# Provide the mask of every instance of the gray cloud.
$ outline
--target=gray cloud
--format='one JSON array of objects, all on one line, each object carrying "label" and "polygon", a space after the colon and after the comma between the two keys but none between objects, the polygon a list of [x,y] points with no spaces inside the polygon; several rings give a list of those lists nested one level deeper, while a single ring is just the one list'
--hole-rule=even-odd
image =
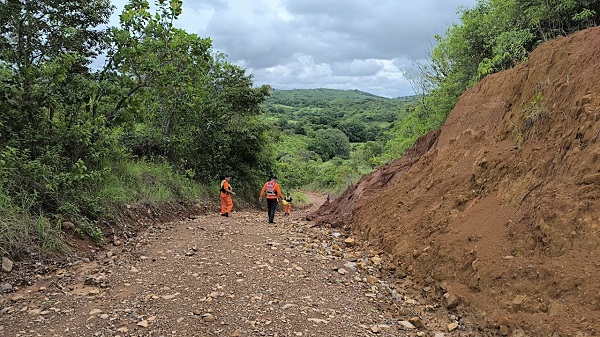
[{"label": "gray cloud", "polygon": [[333,75],[338,76],[360,77],[363,76],[371,76],[375,75],[384,68],[382,64],[373,59],[363,60],[356,60],[356,59],[349,62],[340,62],[334,63],[332,67]]},{"label": "gray cloud", "polygon": [[[214,50],[227,54],[230,61],[244,67],[254,75],[256,85],[268,84],[278,89],[311,88],[357,89],[381,96],[392,97],[412,95],[414,91],[406,73],[411,71],[414,61],[425,59],[434,42],[434,34],[443,34],[452,23],[458,23],[457,11],[459,7],[473,7],[477,0],[452,0],[448,1],[430,0],[411,1],[405,0],[382,0],[370,2],[362,0],[210,0],[184,0],[183,14],[175,25],[191,33],[212,38]],[[123,7],[125,0],[113,0],[119,12]]]}]

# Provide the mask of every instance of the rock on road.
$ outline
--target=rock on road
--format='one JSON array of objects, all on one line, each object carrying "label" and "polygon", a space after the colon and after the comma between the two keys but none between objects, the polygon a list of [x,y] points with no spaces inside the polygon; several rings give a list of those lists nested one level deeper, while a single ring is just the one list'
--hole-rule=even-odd
[{"label": "rock on road", "polygon": [[235,212],[228,218],[212,214],[151,227],[134,238],[98,252],[93,261],[82,261],[40,277],[37,283],[2,298],[0,314],[0,336],[335,336],[451,336],[467,335],[459,318],[427,297],[428,289],[418,288],[379,253],[347,237],[348,233],[328,228],[315,228],[303,220],[307,211],[293,211],[291,217],[283,217],[281,212],[277,213],[276,224],[267,224],[266,212]]}]

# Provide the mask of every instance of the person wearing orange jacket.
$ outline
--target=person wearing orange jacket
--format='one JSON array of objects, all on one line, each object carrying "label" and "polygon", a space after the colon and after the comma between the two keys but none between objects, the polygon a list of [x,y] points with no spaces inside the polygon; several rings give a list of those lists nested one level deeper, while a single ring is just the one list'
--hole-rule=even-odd
[{"label": "person wearing orange jacket", "polygon": [[282,202],[284,214],[284,216],[290,216],[291,212],[291,206],[293,199],[291,195],[291,194],[288,193],[285,197]]},{"label": "person wearing orange jacket", "polygon": [[229,175],[224,178],[221,183],[220,187],[221,209],[221,216],[229,217],[233,207],[233,202],[231,196],[235,196],[237,194],[232,191],[232,187],[229,183],[232,177]]},{"label": "person wearing orange jacket", "polygon": [[259,202],[262,202],[262,198],[266,193],[268,216],[268,223],[275,223],[274,219],[280,197],[282,200],[284,197],[281,192],[280,188],[277,182],[277,178],[274,174],[270,180],[265,183],[260,193]]}]

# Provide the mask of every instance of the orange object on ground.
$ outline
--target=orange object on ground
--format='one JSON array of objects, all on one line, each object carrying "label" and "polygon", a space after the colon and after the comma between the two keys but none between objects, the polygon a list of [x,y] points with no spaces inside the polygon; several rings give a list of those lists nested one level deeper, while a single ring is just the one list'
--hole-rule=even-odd
[{"label": "orange object on ground", "polygon": [[289,216],[291,212],[291,207],[293,198],[292,197],[289,193],[282,201],[284,213],[284,215],[288,215]]}]

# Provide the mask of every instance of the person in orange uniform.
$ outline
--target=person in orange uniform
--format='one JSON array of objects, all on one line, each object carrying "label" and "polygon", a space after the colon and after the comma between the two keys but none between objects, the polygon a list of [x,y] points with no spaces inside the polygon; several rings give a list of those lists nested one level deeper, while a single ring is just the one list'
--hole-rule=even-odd
[{"label": "person in orange uniform", "polygon": [[231,196],[235,196],[237,194],[232,191],[232,187],[229,183],[232,177],[227,175],[222,181],[220,186],[221,208],[221,216],[229,217],[233,207],[233,204]]},{"label": "person in orange uniform", "polygon": [[291,194],[288,193],[283,200],[282,203],[283,204],[284,216],[290,216],[291,212],[291,206],[293,198],[292,198]]},{"label": "person in orange uniform", "polygon": [[262,197],[266,194],[268,214],[268,223],[275,223],[274,219],[280,197],[282,200],[284,197],[281,192],[280,188],[277,182],[277,178],[274,174],[270,180],[265,183],[260,193],[259,202],[262,202]]}]

